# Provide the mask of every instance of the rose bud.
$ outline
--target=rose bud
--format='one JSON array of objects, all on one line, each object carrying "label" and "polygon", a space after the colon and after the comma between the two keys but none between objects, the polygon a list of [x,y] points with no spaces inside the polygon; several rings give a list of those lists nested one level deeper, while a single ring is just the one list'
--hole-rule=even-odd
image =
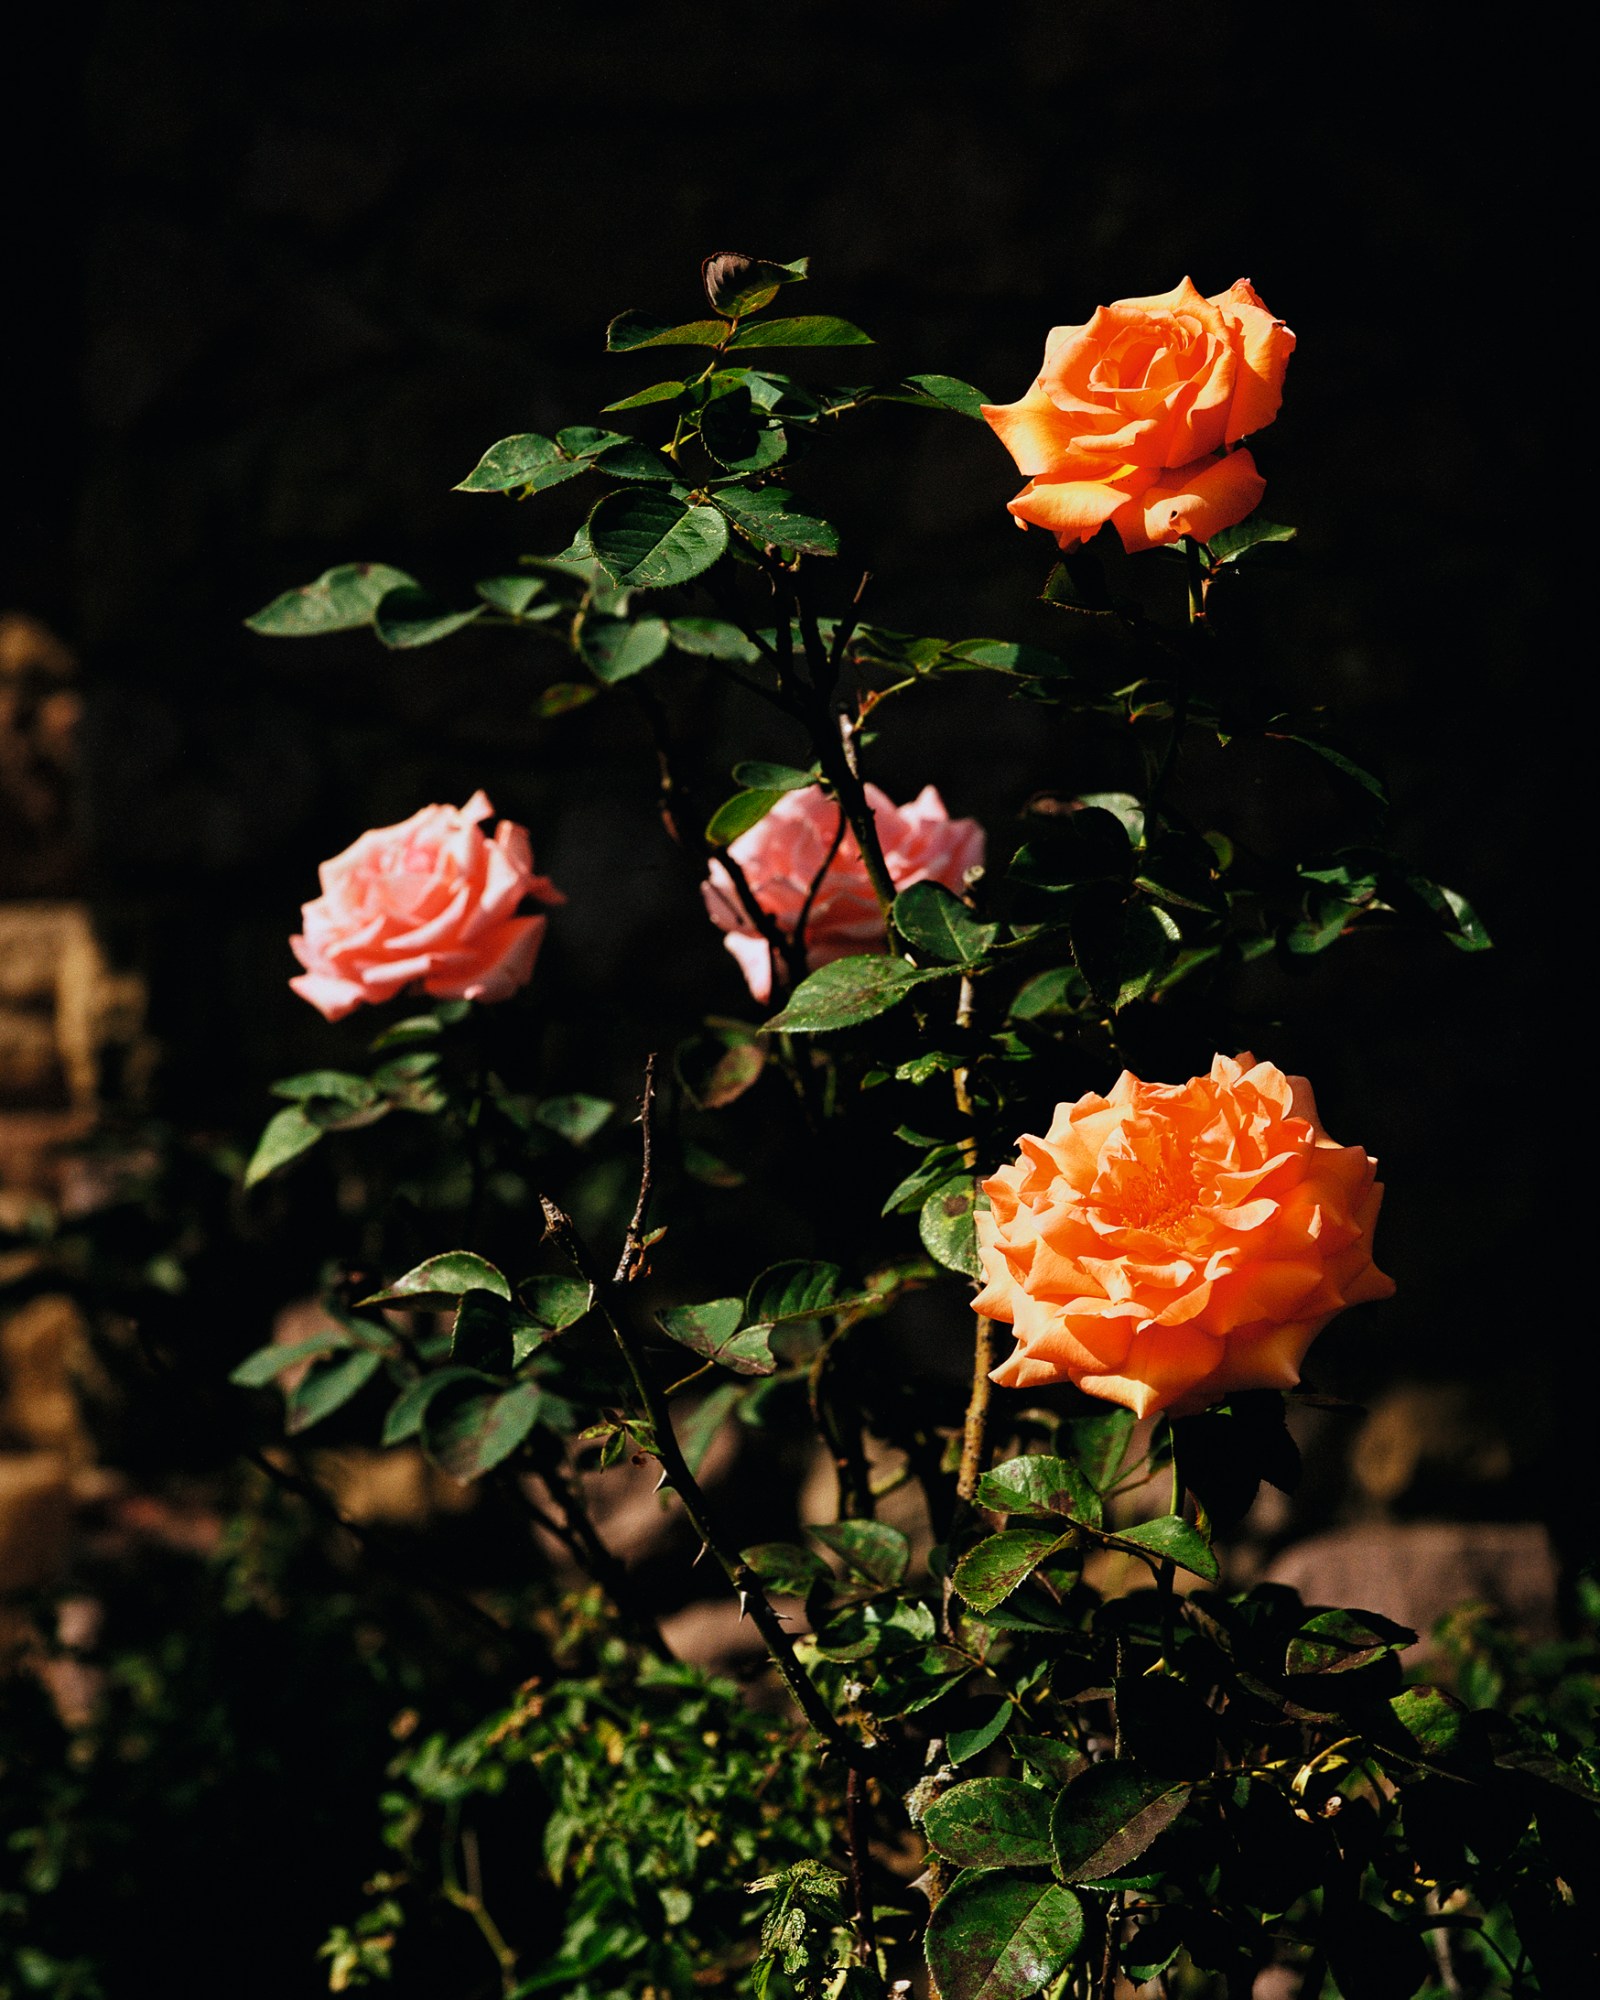
[{"label": "rose bud", "polygon": [[438,998],[502,1001],[528,981],[547,927],[544,915],[520,913],[526,899],[557,906],[566,900],[547,878],[535,874],[529,835],[523,827],[502,819],[491,840],[480,828],[494,810],[481,789],[463,808],[430,805],[398,825],[370,830],[318,870],[323,894],[303,907],[303,932],[289,941],[304,970],[289,985],[333,1022],[362,1004],[383,1002],[412,986]]},{"label": "rose bud", "polygon": [[1098,308],[1087,325],[1054,328],[1047,337],[1043,367],[1034,384],[1019,402],[982,411],[1030,482],[1007,506],[1017,521],[1044,527],[1065,550],[1093,536],[1109,519],[1130,553],[1189,536],[1204,541],[1252,512],[1266,485],[1239,440],[1273,421],[1296,336],[1267,310],[1246,278],[1208,299],[1186,278],[1169,294],[1123,300]]},{"label": "rose bud", "polygon": [[[817,786],[786,794],[758,824],[729,845],[728,853],[744,874],[757,901],[791,937],[803,911],[805,960],[808,971],[848,955],[887,950],[883,916],[853,835],[847,828],[829,860],[840,826],[840,807]],[[865,788],[891,878],[898,890],[929,879],[959,893],[967,871],[983,863],[984,831],[973,819],[951,819],[937,790],[929,785],[903,807],[895,807],[881,790],[869,784]],[[738,898],[728,871],[714,858],[702,889],[709,915],[726,934],[725,945],[738,963],[754,1000],[766,1004],[772,993],[771,950]]]},{"label": "rose bud", "polygon": [[1125,1071],[1105,1098],[1094,1093],[1058,1107],[1047,1135],[1020,1139],[1020,1157],[983,1183],[993,1206],[975,1217],[986,1285],[973,1302],[977,1313],[1012,1325],[1018,1345],[992,1379],[1018,1389],[1065,1381],[1145,1415],[1192,1412],[1240,1390],[1294,1386],[1312,1338],[1343,1307],[1392,1295],[1394,1284],[1372,1263],[1373,1234],[1383,1191],[1364,1149],[1340,1146],[1321,1128],[1309,1083],[1243,1053],[1237,1060],[1218,1055],[1209,1074],[1176,1086],[1146,1084]]}]

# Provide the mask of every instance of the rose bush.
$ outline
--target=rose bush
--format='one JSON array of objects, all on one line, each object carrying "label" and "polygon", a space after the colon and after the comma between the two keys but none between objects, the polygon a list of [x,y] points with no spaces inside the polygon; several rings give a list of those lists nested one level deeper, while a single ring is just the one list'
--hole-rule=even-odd
[{"label": "rose bush", "polygon": [[547,878],[535,874],[530,839],[525,828],[503,819],[490,839],[480,826],[494,811],[481,789],[462,808],[429,805],[399,824],[370,830],[319,869],[322,894],[302,908],[303,931],[289,942],[304,969],[289,985],[333,1022],[365,1003],[382,1003],[413,984],[436,998],[504,1000],[529,979],[547,927],[544,915],[519,913],[527,899],[554,906],[566,900]]},{"label": "rose bush", "polygon": [[[757,825],[732,843],[728,851],[763,908],[789,936],[802,924],[806,966],[809,971],[847,955],[887,948],[883,916],[853,834],[846,828],[840,838],[841,810],[818,786],[785,795]],[[897,890],[930,880],[959,893],[965,873],[984,859],[985,835],[977,821],[951,818],[937,789],[930,784],[900,808],[875,786],[865,787],[889,870]],[[766,1004],[772,992],[771,949],[740,901],[727,868],[713,858],[703,890],[707,911],[719,926],[755,1000]]]},{"label": "rose bush", "polygon": [[1187,277],[1168,294],[1122,300],[1099,308],[1087,324],[1052,329],[1040,374],[1026,394],[1012,405],[986,405],[982,412],[1030,482],[1008,505],[1016,520],[1044,527],[1066,548],[1087,539],[1110,520],[1130,553],[1190,536],[1203,541],[1243,519],[1258,503],[1266,485],[1240,440],[1272,421],[1296,336],[1267,310],[1246,278],[1228,290],[1206,299]]},{"label": "rose bush", "polygon": [[1013,1325],[1018,1347],[993,1375],[1002,1385],[1019,1388],[1066,1380],[1143,1415],[1196,1409],[1241,1389],[1293,1387],[1311,1339],[1343,1307],[1391,1295],[1394,1285],[1372,1262],[1372,1238],[1382,1196],[1373,1161],[1360,1146],[1342,1147],[1322,1130],[1309,1083],[1247,1055],[1217,1057],[1209,1074],[1177,1086],[1144,1083],[1125,1070],[1109,1093],[1060,1105],[1046,1137],[1024,1136],[1019,1158],[983,1183],[993,1206],[977,1220],[985,1283],[974,1310]]}]

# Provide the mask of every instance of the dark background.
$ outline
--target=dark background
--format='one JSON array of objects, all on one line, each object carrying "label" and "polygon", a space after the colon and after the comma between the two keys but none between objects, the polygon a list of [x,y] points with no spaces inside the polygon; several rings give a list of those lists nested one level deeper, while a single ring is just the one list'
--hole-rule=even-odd
[{"label": "dark background", "polygon": [[[731,1012],[743,995],[652,812],[647,741],[605,703],[552,724],[533,720],[529,694],[551,668],[495,634],[404,657],[359,636],[294,647],[252,638],[241,617],[339,559],[384,559],[436,578],[563,540],[567,520],[449,491],[494,438],[579,420],[651,375],[601,350],[604,321],[625,305],[693,316],[698,259],[721,247],[814,261],[805,309],[841,311],[879,335],[885,368],[945,370],[1008,400],[1030,379],[1047,326],[1190,274],[1209,292],[1245,272],[1301,336],[1282,417],[1257,443],[1271,517],[1301,524],[1298,563],[1262,585],[1287,702],[1325,706],[1334,736],[1387,778],[1397,846],[1476,903],[1500,950],[1472,959],[1425,940],[1347,946],[1292,989],[1258,995],[1265,1054],[1316,1077],[1330,1127],[1381,1155],[1391,1192],[1382,1247],[1401,1301],[1328,1336],[1325,1369],[1341,1381],[1566,1368],[1560,1323],[1524,1342],[1528,1244],[1549,1212],[1548,1155],[1524,1142],[1552,1042],[1552,908],[1526,803],[1548,789],[1544,540],[1555,450],[1538,371],[1572,361],[1543,318],[1547,270],[1568,268],[1547,54],[1444,43],[1433,11],[1032,4],[875,10],[808,0],[759,12],[676,6],[109,3],[45,18],[10,107],[12,324],[2,602],[48,619],[81,654],[91,697],[84,806],[93,895],[117,947],[150,970],[165,1110],[222,1128],[253,1129],[267,1077],[349,1047],[286,991],[286,937],[320,860],[364,827],[485,784],[570,894],[547,976],[608,1029],[592,1084],[625,1079],[660,1018],[684,1015],[700,986]],[[1005,518],[1014,469],[978,426],[894,411],[870,416],[851,470],[816,482],[876,577],[871,612],[884,623],[1064,640],[1034,600],[1048,552]],[[1028,708],[976,692],[910,717],[879,767],[897,797],[932,777],[956,810],[996,821],[1040,785],[1084,782]],[[1252,801],[1212,772],[1218,818],[1248,823]],[[1300,770],[1301,808],[1315,822],[1328,780]]]}]

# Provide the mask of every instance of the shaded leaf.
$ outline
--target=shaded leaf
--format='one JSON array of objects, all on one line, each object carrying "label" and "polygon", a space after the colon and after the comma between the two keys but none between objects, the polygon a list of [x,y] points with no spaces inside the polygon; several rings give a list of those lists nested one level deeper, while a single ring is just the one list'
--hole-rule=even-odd
[{"label": "shaded leaf", "polygon": [[563,453],[556,441],[538,434],[519,434],[499,441],[485,452],[471,472],[453,490],[463,492],[505,492],[521,487],[533,492],[546,490],[591,469],[591,462]]},{"label": "shaded leaf", "polygon": [[687,385],[683,380],[664,380],[631,395],[603,406],[603,413],[612,413],[680,399],[685,393]]},{"label": "shaded leaf", "polygon": [[746,789],[735,794],[718,807],[705,827],[706,844],[714,848],[725,848],[760,822],[774,807],[790,787]]},{"label": "shaded leaf", "polygon": [[1375,1613],[1335,1608],[1312,1615],[1288,1642],[1284,1670],[1291,1675],[1347,1672],[1370,1664],[1386,1655],[1417,1640],[1417,1633]]},{"label": "shaded leaf", "polygon": [[541,1101],[532,1114],[535,1122],[577,1146],[582,1146],[598,1134],[616,1110],[615,1102],[580,1093],[571,1093]]},{"label": "shaded leaf", "polygon": [[759,310],[770,302],[782,285],[806,279],[809,259],[803,258],[789,264],[754,258],[741,253],[720,252],[702,261],[702,278],[712,307],[727,318],[736,318]]},{"label": "shaded leaf", "polygon": [[1051,1832],[1059,1873],[1069,1881],[1097,1880],[1117,1873],[1139,1856],[1182,1811],[1192,1789],[1188,1783],[1175,1783],[1143,1770],[1124,1758],[1091,1766],[1062,1792],[1052,1813]]},{"label": "shaded leaf", "polygon": [[333,567],[309,585],[285,592],[244,622],[250,630],[266,636],[305,637],[356,629],[370,624],[380,602],[389,591],[402,586],[414,586],[414,579],[404,572],[385,564],[357,563]]},{"label": "shaded leaf", "polygon": [[843,1559],[850,1569],[879,1589],[893,1589],[904,1581],[910,1563],[910,1542],[902,1532],[884,1523],[863,1519],[813,1526],[807,1532]]},{"label": "shaded leaf", "polygon": [[299,1435],[332,1414],[355,1396],[379,1369],[383,1358],[376,1350],[364,1348],[339,1358],[314,1367],[286,1398],[284,1428],[289,1435]]},{"label": "shaded leaf", "polygon": [[274,1115],[265,1128],[245,1171],[243,1184],[247,1189],[310,1149],[322,1137],[323,1127],[316,1123],[296,1104],[287,1107]]},{"label": "shaded leaf", "polygon": [[330,1327],[325,1334],[292,1343],[271,1343],[252,1352],[230,1372],[228,1380],[237,1387],[255,1388],[266,1386],[282,1372],[309,1359],[352,1347],[356,1344],[343,1329]]},{"label": "shaded leaf", "polygon": [[1084,1913],[1078,1898],[1060,1885],[998,1871],[981,1871],[957,1881],[932,1912],[927,1926],[926,1955],[941,2000],[1029,2000],[1053,1984],[1080,1948],[1084,1932]]},{"label": "shaded leaf", "polygon": [[728,1298],[663,1310],[657,1316],[660,1327],[674,1340],[707,1359],[745,1375],[773,1374],[777,1364],[768,1343],[769,1329],[761,1326],[744,1328],[744,1301]]},{"label": "shaded leaf", "polygon": [[722,320],[705,320],[669,325],[654,315],[639,310],[630,310],[617,315],[608,325],[606,339],[607,351],[630,351],[637,348],[681,345],[717,347],[730,330]]},{"label": "shaded leaf", "polygon": [[808,554],[829,556],[838,554],[838,532],[830,523],[788,510],[789,493],[778,487],[747,488],[734,486],[718,490],[715,503],[741,531],[760,546],[776,546]]},{"label": "shaded leaf", "polygon": [[952,1728],[946,1736],[946,1755],[951,1763],[958,1766],[979,1755],[993,1744],[1005,1730],[1012,1713],[1010,1703],[1001,1700],[984,1721],[969,1729]]},{"label": "shaded leaf", "polygon": [[918,399],[965,416],[981,419],[982,406],[990,400],[980,389],[953,377],[935,372],[906,376],[904,385],[918,392]]},{"label": "shaded leaf", "polygon": [[429,1455],[449,1474],[462,1482],[475,1479],[509,1457],[519,1447],[538,1420],[544,1395],[536,1385],[524,1382],[504,1391],[456,1394],[443,1399],[444,1409],[431,1402],[424,1416],[422,1430]]},{"label": "shaded leaf", "polygon": [[447,1367],[424,1374],[410,1383],[391,1406],[385,1418],[380,1441],[387,1448],[419,1434],[427,1408],[435,1396],[446,1389],[467,1381],[484,1382],[484,1378],[478,1370],[462,1367]]},{"label": "shaded leaf", "polygon": [[1234,561],[1250,548],[1265,544],[1282,544],[1296,539],[1297,528],[1259,519],[1248,519],[1215,534],[1206,545],[1215,561],[1220,564]]},{"label": "shaded leaf", "polygon": [[820,314],[777,318],[740,326],[726,342],[730,349],[777,347],[855,346],[873,344],[872,338],[850,321]]},{"label": "shaded leaf", "polygon": [[964,1175],[948,1180],[926,1197],[919,1214],[919,1236],[931,1256],[946,1268],[971,1278],[981,1278],[982,1269],[978,1254],[975,1221],[978,1187],[974,1176]]},{"label": "shaded leaf", "polygon": [[744,1305],[745,1322],[771,1324],[817,1316],[833,1309],[841,1300],[841,1270],[835,1263],[811,1260],[786,1260],[768,1268],[751,1284]]},{"label": "shaded leaf", "polygon": [[319,1099],[330,1099],[357,1109],[371,1105],[380,1095],[369,1079],[359,1075],[329,1070],[318,1070],[279,1080],[269,1086],[271,1094],[297,1102]]},{"label": "shaded leaf", "polygon": [[1138,1549],[1171,1561],[1178,1567],[1214,1583],[1219,1575],[1218,1562],[1205,1535],[1197,1528],[1176,1515],[1168,1515],[1129,1529],[1119,1529],[1114,1539],[1121,1545]]},{"label": "shaded leaf", "polygon": [[630,619],[612,617],[590,611],[578,626],[578,650],[598,680],[608,685],[615,685],[647,669],[666,653],[669,641],[667,624],[659,618]]},{"label": "shaded leaf", "polygon": [[480,579],[475,586],[477,593],[491,608],[509,616],[521,618],[537,598],[545,594],[546,587],[542,579],[524,574],[513,574]]},{"label": "shaded leaf", "polygon": [[893,919],[896,929],[914,947],[946,963],[969,965],[979,960],[998,935],[999,925],[980,923],[965,903],[943,884],[924,880],[898,893],[893,906]]},{"label": "shaded leaf", "polygon": [[769,790],[784,793],[809,787],[819,782],[816,771],[760,760],[744,760],[733,767],[732,775],[737,782],[746,788]]},{"label": "shaded leaf", "polygon": [[669,631],[672,645],[680,651],[695,656],[753,665],[761,657],[759,648],[737,627],[725,621],[703,617],[681,617],[670,620]]},{"label": "shaded leaf", "polygon": [[773,1542],[754,1545],[741,1551],[741,1559],[772,1589],[786,1595],[805,1597],[814,1583],[829,1575],[827,1566],[811,1551],[798,1544]]},{"label": "shaded leaf", "polygon": [[442,640],[478,619],[487,607],[482,601],[465,609],[451,609],[419,585],[404,584],[386,593],[373,617],[376,634],[383,645],[395,650],[412,649]]},{"label": "shaded leaf", "polygon": [[958,1560],[950,1581],[963,1600],[980,1614],[992,1610],[1014,1592],[1047,1557],[1074,1544],[1074,1536],[1053,1526],[1037,1527],[1009,1528],[981,1541]]}]

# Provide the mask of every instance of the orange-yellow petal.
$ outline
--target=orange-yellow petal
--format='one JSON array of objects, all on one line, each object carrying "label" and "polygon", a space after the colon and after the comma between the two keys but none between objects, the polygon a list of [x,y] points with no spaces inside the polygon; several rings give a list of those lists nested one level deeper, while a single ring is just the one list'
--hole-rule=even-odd
[{"label": "orange-yellow petal", "polygon": [[1241,365],[1225,440],[1231,444],[1272,422],[1280,406],[1285,372],[1297,342],[1294,333],[1265,307],[1248,279],[1240,278],[1226,293],[1218,294],[1211,301],[1238,332],[1241,346]]},{"label": "orange-yellow petal", "polygon": [[1054,535],[1063,549],[1088,539],[1119,512],[1137,504],[1135,497],[1157,474],[1131,468],[1115,481],[1035,478],[1007,506],[1017,519],[1043,528]]},{"label": "orange-yellow petal", "polygon": [[1203,541],[1244,519],[1258,505],[1266,486],[1247,451],[1237,449],[1219,458],[1164,472],[1109,516],[1129,553],[1171,543],[1186,536]]}]

